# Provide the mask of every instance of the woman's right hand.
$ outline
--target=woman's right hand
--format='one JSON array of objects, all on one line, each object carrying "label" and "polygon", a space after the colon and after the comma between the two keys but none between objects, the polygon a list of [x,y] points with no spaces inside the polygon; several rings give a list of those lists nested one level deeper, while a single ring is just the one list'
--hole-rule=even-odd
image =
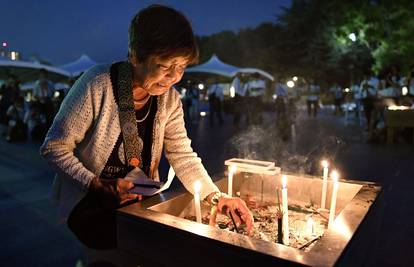
[{"label": "woman's right hand", "polygon": [[127,192],[135,186],[132,182],[119,178],[112,180],[103,180],[96,176],[92,181],[89,188],[90,191],[97,194],[101,198],[103,203],[105,207],[111,208],[115,208],[127,202],[135,200],[141,200],[142,196],[137,194],[132,194]]}]

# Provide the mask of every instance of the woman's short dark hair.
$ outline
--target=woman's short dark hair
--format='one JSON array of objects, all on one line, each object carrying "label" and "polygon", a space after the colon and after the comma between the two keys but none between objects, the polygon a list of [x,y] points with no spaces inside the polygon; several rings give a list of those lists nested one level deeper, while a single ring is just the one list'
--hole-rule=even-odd
[{"label": "woman's short dark hair", "polygon": [[134,55],[139,61],[144,62],[150,57],[154,56],[162,58],[167,58],[177,56],[181,56],[188,57],[190,65],[198,62],[198,50],[194,34],[190,23],[182,13],[169,7],[161,5],[151,5],[143,9],[132,19],[129,30],[129,56]]}]

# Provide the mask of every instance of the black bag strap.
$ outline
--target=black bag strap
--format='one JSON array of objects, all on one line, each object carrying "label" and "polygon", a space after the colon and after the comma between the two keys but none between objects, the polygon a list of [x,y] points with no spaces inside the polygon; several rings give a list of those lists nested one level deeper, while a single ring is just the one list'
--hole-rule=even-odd
[{"label": "black bag strap", "polygon": [[132,67],[129,62],[120,62],[118,66],[117,82],[115,85],[114,91],[116,90],[118,94],[118,106],[121,129],[123,137],[126,160],[127,164],[136,167],[139,165],[143,146],[143,141],[139,138],[133,99],[132,88]]}]

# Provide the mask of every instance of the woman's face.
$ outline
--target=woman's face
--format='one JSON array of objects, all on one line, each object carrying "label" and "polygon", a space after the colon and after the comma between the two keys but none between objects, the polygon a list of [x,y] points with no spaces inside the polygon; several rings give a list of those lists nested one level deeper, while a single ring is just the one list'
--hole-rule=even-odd
[{"label": "woman's face", "polygon": [[151,57],[144,63],[134,62],[134,59],[131,60],[134,67],[133,88],[138,87],[144,89],[148,94],[153,95],[160,95],[164,93],[175,84],[180,81],[184,73],[184,71],[188,63],[188,58],[183,56],[177,56],[172,58],[162,59],[158,57]]}]

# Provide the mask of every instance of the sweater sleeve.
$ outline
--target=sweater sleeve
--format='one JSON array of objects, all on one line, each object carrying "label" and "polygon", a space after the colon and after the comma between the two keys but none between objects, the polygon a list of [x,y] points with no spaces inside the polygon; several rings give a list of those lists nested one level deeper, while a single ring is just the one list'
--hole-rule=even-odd
[{"label": "sweater sleeve", "polygon": [[[186,189],[194,195],[194,183],[198,180],[201,184],[200,198],[203,199],[213,192],[220,191],[213,182],[201,162],[201,160],[193,150],[191,146],[191,141],[188,137],[185,127],[181,100],[176,94],[173,98],[173,109],[167,121],[165,130],[164,139],[165,153],[166,157],[176,173],[177,176],[183,184]],[[176,92],[170,92],[173,94]]]},{"label": "sweater sleeve", "polygon": [[75,151],[77,146],[84,138],[86,133],[91,126],[93,121],[93,107],[92,88],[93,72],[89,71],[84,74],[73,86],[64,100],[52,124],[40,149],[40,153],[57,172],[64,175],[72,178],[77,182],[85,189],[88,187],[90,182],[96,175],[86,168],[76,155]]}]

